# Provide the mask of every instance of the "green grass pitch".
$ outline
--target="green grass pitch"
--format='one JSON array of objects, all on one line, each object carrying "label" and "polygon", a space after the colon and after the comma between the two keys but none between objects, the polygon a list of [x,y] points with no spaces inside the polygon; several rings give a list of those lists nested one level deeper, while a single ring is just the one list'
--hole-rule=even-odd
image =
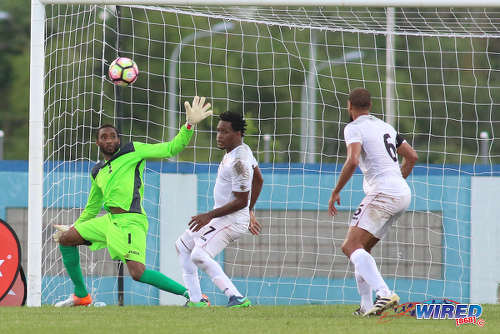
[{"label": "green grass pitch", "polygon": [[78,333],[93,334],[104,333],[121,334],[132,333],[137,334],[176,333],[250,333],[254,334],[267,333],[341,333],[350,334],[401,333],[405,334],[416,333],[500,333],[500,305],[483,305],[483,318],[486,322],[484,327],[469,324],[456,327],[454,320],[419,320],[409,317],[394,318],[391,322],[381,322],[379,318],[359,318],[352,316],[355,305],[311,305],[309,306],[255,306],[245,309],[227,309],[223,307],[213,307],[206,309],[192,309],[170,306],[166,307],[156,306],[109,306],[103,307],[55,308],[51,306],[44,306],[40,308],[16,307],[0,307],[0,333],[51,333]]}]

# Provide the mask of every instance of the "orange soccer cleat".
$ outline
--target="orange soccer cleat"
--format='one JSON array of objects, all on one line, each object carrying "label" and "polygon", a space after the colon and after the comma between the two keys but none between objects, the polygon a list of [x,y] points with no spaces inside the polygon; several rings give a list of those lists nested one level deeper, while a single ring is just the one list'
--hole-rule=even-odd
[{"label": "orange soccer cleat", "polygon": [[85,297],[77,297],[76,295],[72,294],[71,294],[68,299],[55,303],[55,307],[61,307],[82,306],[87,306],[91,304],[92,302],[92,298],[90,294],[89,294]]}]

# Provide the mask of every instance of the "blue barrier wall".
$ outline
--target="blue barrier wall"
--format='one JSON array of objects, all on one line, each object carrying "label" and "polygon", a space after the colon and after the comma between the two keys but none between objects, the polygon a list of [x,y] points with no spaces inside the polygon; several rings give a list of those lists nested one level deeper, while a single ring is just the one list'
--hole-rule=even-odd
[{"label": "blue barrier wall", "polygon": [[[395,281],[387,279],[388,286],[394,286],[403,301],[425,300],[431,298],[445,297],[465,301],[469,300],[470,274],[470,175],[456,172],[439,173],[420,168],[407,180],[414,196],[408,210],[427,211],[442,211],[444,240],[443,245],[444,252],[443,257],[445,262],[442,280],[430,280],[399,278]],[[359,299],[355,279],[336,279],[330,280],[323,278],[306,279],[302,278],[280,277],[282,278],[251,278],[243,280],[235,279],[237,287],[259,303],[267,304],[282,303],[302,303],[306,300],[332,302],[353,301]],[[315,172],[290,169],[290,173],[264,173],[265,183],[262,193],[256,205],[256,209],[291,210],[326,210],[335,180],[332,170],[324,170]],[[357,173],[343,190],[340,210],[353,210],[361,201],[364,196],[362,189],[362,175]],[[200,211],[207,211],[213,206],[212,193],[216,174],[199,173],[199,196],[198,207]],[[204,291],[212,290],[210,281]],[[224,303],[224,297],[219,297],[217,303]],[[355,206],[348,206],[344,204],[351,204]]]},{"label": "blue barrier wall", "polygon": [[[389,286],[395,286],[403,301],[410,301],[441,297],[454,298],[464,302],[469,301],[470,263],[470,176],[500,176],[500,166],[430,166],[416,166],[408,181],[414,195],[409,210],[428,211],[441,211],[443,216],[443,258],[444,264],[442,280],[399,279],[395,282],[388,280]],[[326,210],[331,190],[341,170],[342,165],[296,164],[261,164],[265,180],[263,191],[256,205],[256,209],[291,210]],[[329,280],[325,278],[303,279],[290,277],[262,278],[233,279],[242,293],[249,295],[257,303],[264,304],[287,303],[302,303],[308,300],[314,301],[337,302],[358,299],[354,279],[339,279]],[[146,184],[158,186],[145,188],[144,206],[150,220],[148,241],[147,266],[158,267],[157,253],[159,248],[159,214],[158,209],[159,197],[159,173],[196,173],[198,177],[198,206],[200,213],[213,207],[212,193],[217,171],[217,164],[159,163],[152,162],[147,165],[145,176]],[[46,166],[47,173],[45,187],[48,191],[44,197],[44,205],[61,208],[81,207],[85,205],[90,184],[88,176],[93,163],[53,163]],[[0,186],[3,191],[0,197],[0,218],[5,219],[7,207],[27,207],[28,189],[27,161],[0,161]],[[156,290],[127,278],[125,289],[135,292],[125,296],[125,304],[150,304],[151,300],[143,296],[159,296]],[[364,196],[362,189],[362,176],[358,171],[343,190],[343,204],[351,203],[356,207]],[[114,293],[104,293],[114,289],[116,282],[113,278],[106,279],[96,278],[100,280],[99,285],[104,291],[100,294],[106,303],[117,303]],[[59,296],[72,290],[69,282],[51,278],[43,282],[44,286],[54,284],[53,295]],[[202,287],[216,304],[226,304],[226,297],[216,292],[209,279],[202,278]],[[342,205],[340,210],[351,210],[355,207]],[[88,284],[92,285],[93,278],[88,278]]]}]

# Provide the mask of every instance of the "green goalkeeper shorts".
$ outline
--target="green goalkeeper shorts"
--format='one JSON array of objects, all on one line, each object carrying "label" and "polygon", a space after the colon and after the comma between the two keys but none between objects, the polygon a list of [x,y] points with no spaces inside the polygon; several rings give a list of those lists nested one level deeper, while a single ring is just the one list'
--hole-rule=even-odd
[{"label": "green goalkeeper shorts", "polygon": [[91,242],[90,249],[94,251],[103,248],[107,248],[110,255],[113,260],[120,260],[124,262],[128,260],[139,262],[145,265],[146,243],[146,239],[148,227],[147,217],[143,214],[131,213],[112,214],[108,214],[79,223],[74,226],[84,240]]}]

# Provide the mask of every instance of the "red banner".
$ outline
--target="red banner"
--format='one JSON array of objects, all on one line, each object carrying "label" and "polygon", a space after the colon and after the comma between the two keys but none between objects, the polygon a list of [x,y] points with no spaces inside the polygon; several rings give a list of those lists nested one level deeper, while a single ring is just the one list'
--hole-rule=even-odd
[{"label": "red banner", "polygon": [[7,223],[0,219],[0,301],[9,292],[14,284],[20,268],[21,250],[18,239],[14,231]]},{"label": "red banner", "polygon": [[25,304],[27,295],[27,288],[25,275],[23,270],[21,266],[18,274],[12,287],[8,293],[0,301],[0,306],[22,306]]}]

